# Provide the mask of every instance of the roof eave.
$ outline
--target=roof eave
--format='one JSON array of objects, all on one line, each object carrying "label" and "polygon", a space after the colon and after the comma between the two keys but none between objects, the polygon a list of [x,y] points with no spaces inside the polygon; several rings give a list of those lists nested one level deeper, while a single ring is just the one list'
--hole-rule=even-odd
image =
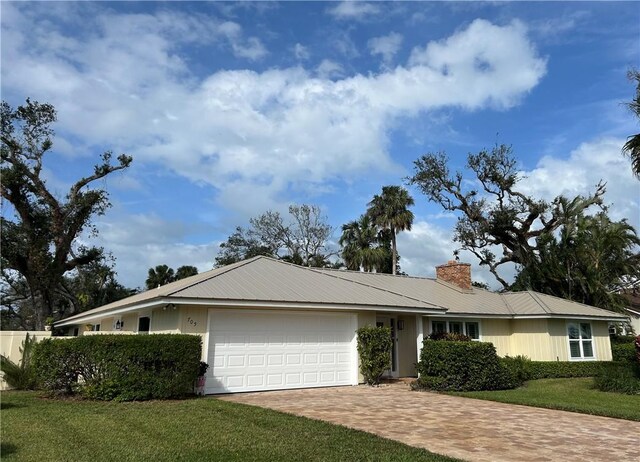
[{"label": "roof eave", "polygon": [[169,297],[163,297],[141,303],[137,303],[127,306],[90,314],[83,316],[82,314],[54,323],[55,328],[81,324],[103,318],[122,314],[143,309],[153,308],[171,304],[219,307],[250,308],[260,307],[267,309],[310,309],[360,311],[378,311],[424,315],[444,314],[447,309],[436,307],[431,308],[411,307],[396,307],[362,304],[347,304],[325,303],[248,300],[214,299]]}]

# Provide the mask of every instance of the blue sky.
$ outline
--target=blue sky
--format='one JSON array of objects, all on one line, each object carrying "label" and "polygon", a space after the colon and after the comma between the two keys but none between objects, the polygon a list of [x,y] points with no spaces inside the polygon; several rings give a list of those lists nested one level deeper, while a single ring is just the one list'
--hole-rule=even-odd
[{"label": "blue sky", "polygon": [[[627,218],[636,227],[640,226],[639,187],[619,149],[627,136],[637,131],[639,126],[622,103],[633,97],[634,85],[625,78],[629,67],[640,67],[640,4],[630,2],[454,3],[347,3],[65,2],[20,3],[2,2],[2,98],[16,106],[27,97],[56,105],[59,116],[54,147],[46,162],[48,185],[60,195],[95,163],[98,154],[107,149],[134,155],[132,167],[105,180],[114,207],[97,220],[100,236],[89,240],[113,252],[120,281],[130,286],[142,286],[149,266],[192,264],[205,271],[211,267],[219,245],[236,227],[268,209],[285,211],[289,203],[319,204],[338,234],[340,225],[359,216],[384,184],[400,184],[412,171],[413,161],[426,152],[447,151],[452,168],[462,168],[467,154],[500,143],[512,144],[524,176],[523,189],[537,197],[586,194],[602,179],[608,183],[607,201],[614,219]],[[455,220],[411,188],[416,201],[414,230],[398,237],[403,269],[412,275],[434,275],[434,266],[450,259],[455,246],[450,237]],[[474,264],[474,279],[494,282],[469,254],[462,258]]]}]

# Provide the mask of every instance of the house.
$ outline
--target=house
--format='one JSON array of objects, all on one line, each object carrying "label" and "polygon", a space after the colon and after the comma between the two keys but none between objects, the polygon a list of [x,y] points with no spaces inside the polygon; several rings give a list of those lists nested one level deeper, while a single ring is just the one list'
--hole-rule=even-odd
[{"label": "house", "polygon": [[637,282],[624,289],[619,292],[623,297],[627,299],[629,303],[629,307],[624,309],[623,313],[627,317],[621,322],[613,322],[609,324],[610,334],[631,335],[640,335],[640,288]]},{"label": "house", "polygon": [[453,261],[438,267],[436,279],[302,267],[265,257],[257,257],[193,276],[59,321],[57,327],[67,327],[76,334],[91,335],[116,332],[134,334],[161,333],[184,333],[201,335],[203,342],[203,359],[209,363],[206,390],[208,394],[357,384],[359,380],[355,330],[364,325],[390,326],[394,342],[390,377],[416,376],[415,366],[423,340],[428,333],[443,331],[464,333],[475,340],[493,342],[499,355],[525,355],[537,361],[612,360],[607,322],[623,319],[622,315],[534,292],[495,293],[471,287],[470,265]]}]

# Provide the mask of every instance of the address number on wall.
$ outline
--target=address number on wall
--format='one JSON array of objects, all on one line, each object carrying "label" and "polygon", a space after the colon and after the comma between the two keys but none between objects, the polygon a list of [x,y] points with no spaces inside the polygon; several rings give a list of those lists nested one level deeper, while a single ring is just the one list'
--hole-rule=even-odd
[{"label": "address number on wall", "polygon": [[188,323],[195,327],[196,326],[198,325],[198,322],[191,317],[187,317],[187,319]]}]

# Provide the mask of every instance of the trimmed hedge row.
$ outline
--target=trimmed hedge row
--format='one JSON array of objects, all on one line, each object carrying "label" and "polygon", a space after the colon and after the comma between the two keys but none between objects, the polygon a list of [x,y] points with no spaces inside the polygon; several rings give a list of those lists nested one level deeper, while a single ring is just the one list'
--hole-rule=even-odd
[{"label": "trimmed hedge row", "polygon": [[599,361],[560,362],[556,361],[530,361],[530,380],[549,378],[593,377],[599,374],[602,370],[603,366],[611,362]]},{"label": "trimmed hedge row", "polygon": [[490,343],[466,341],[425,340],[417,367],[420,376],[414,387],[445,391],[469,391],[507,389],[519,386],[522,382],[503,365],[497,355],[494,345]]},{"label": "trimmed hedge row", "polygon": [[45,339],[34,347],[33,363],[40,386],[52,393],[79,394],[86,398],[123,401],[178,398],[191,393],[199,371],[201,354],[201,337],[181,334],[155,334],[151,335],[106,335],[84,336],[71,339]]}]

